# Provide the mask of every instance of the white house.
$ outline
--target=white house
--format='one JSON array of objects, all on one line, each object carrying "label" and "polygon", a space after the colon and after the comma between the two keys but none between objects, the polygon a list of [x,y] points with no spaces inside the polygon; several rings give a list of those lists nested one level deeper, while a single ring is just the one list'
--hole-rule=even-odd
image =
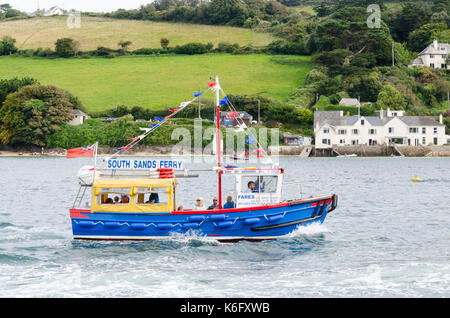
[{"label": "white house", "polygon": [[450,50],[450,45],[446,43],[439,43],[435,39],[429,46],[419,53],[418,57],[408,66],[411,67],[421,67],[425,66],[427,67],[439,69],[449,69],[449,65],[447,65],[446,61],[447,55]]},{"label": "white house", "polygon": [[63,9],[57,6],[54,6],[47,10],[43,9],[39,9],[30,15],[35,16],[62,16],[67,14],[67,12]]},{"label": "white house", "polygon": [[68,125],[75,126],[82,125],[86,119],[91,118],[87,114],[83,112],[78,109],[73,109],[72,111],[72,115],[75,117],[72,120],[67,123]]},{"label": "white house", "polygon": [[395,144],[415,146],[432,144],[437,145],[443,145],[448,143],[449,136],[445,136],[445,125],[442,124],[442,115],[439,122],[424,116],[404,116],[404,111],[393,111],[389,110],[376,111],[376,116],[344,116],[343,111],[315,111],[314,116],[315,144],[316,148],[330,148],[336,145],[370,145]]}]

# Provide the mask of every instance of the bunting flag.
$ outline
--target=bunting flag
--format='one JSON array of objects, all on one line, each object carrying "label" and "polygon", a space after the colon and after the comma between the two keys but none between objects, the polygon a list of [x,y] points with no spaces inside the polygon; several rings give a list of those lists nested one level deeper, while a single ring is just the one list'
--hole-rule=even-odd
[{"label": "bunting flag", "polygon": [[178,112],[180,110],[178,109],[170,109],[169,107],[168,111],[174,113]]},{"label": "bunting flag", "polygon": [[254,136],[250,136],[246,141],[246,144],[254,144],[256,140]]},{"label": "bunting flag", "polygon": [[160,124],[153,124],[153,128],[156,128],[160,126]]},{"label": "bunting flag", "polygon": [[154,119],[160,122],[164,121],[164,119],[160,117],[155,117]]},{"label": "bunting flag", "polygon": [[241,123],[243,124],[239,125],[237,130],[234,131],[236,132],[244,132],[247,127],[245,123]]},{"label": "bunting flag", "polygon": [[236,111],[232,112],[234,113],[228,113],[226,116],[227,119],[234,119],[238,116],[238,112]]},{"label": "bunting flag", "polygon": [[203,94],[205,93],[203,92],[196,92],[195,94],[194,92],[194,97],[196,97],[196,98],[202,95]]},{"label": "bunting flag", "polygon": [[129,138],[125,140],[127,141],[135,141],[140,138],[136,137],[133,137],[135,138]]},{"label": "bunting flag", "polygon": [[126,150],[124,151],[126,151],[130,149],[131,149],[131,147],[127,147],[126,146],[122,147],[115,149],[111,150],[114,151],[118,151],[118,152]]},{"label": "bunting flag", "polygon": [[81,147],[70,149],[67,150],[66,158],[70,158],[87,157],[93,157],[95,152],[96,144],[94,144],[89,146],[83,147]]},{"label": "bunting flag", "polygon": [[228,98],[229,97],[227,97],[223,98],[220,102],[220,105],[227,105],[228,101],[229,101]]},{"label": "bunting flag", "polygon": [[207,85],[208,87],[212,87],[216,86],[217,83],[213,82],[208,82]]}]

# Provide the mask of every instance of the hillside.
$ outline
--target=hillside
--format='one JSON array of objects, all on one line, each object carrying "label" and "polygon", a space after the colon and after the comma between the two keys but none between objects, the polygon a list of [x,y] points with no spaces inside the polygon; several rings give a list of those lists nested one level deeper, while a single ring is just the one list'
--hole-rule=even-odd
[{"label": "hillside", "polygon": [[216,54],[193,55],[192,56],[174,55],[170,56],[124,57],[112,59],[97,58],[85,59],[56,59],[13,57],[0,57],[0,78],[30,76],[45,84],[53,85],[69,91],[79,97],[89,112],[113,108],[118,104],[137,105],[153,109],[162,109],[176,105],[182,101],[192,99],[192,92],[205,88],[210,76],[220,75],[223,89],[229,94],[259,94],[282,101],[294,90],[303,84],[306,74],[312,67],[309,57],[295,56],[274,56],[258,54],[242,55]]},{"label": "hillside", "polygon": [[81,17],[81,27],[71,29],[67,27],[67,17],[41,17],[30,19],[0,22],[0,37],[7,35],[16,39],[18,49],[54,48],[55,41],[60,38],[69,37],[80,42],[80,50],[93,50],[100,46],[117,48],[119,40],[132,41],[131,50],[139,48],[159,48],[161,36],[170,39],[170,46],[182,45],[191,42],[212,43],[216,45],[221,42],[237,43],[243,45],[263,46],[273,41],[274,37],[267,33],[256,33],[249,29],[224,26],[199,25],[193,24],[160,22],[110,19],[106,18],[86,17]]}]

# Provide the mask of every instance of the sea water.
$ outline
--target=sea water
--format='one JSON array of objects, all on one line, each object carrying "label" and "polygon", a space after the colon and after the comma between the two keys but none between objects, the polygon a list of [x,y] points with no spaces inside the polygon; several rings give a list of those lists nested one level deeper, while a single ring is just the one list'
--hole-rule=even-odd
[{"label": "sea water", "polygon": [[[301,182],[301,188],[294,186],[285,187],[283,194],[284,199],[331,194],[339,195],[338,208],[327,217],[324,224],[300,228],[286,238],[256,243],[246,242],[222,244],[194,236],[175,236],[169,241],[124,242],[77,241],[72,239],[69,211],[78,189],[76,175],[80,167],[92,163],[90,158],[71,159],[57,158],[0,158],[0,297],[450,297],[450,158],[280,158],[280,166],[285,168],[285,182]],[[201,172],[198,179],[180,179],[178,204],[191,209],[197,196],[202,196],[208,206],[216,194],[216,177],[214,173]],[[224,196],[232,193],[233,179],[224,178]],[[185,167],[206,168],[203,163],[194,163]],[[410,178],[421,178],[423,182],[412,182]]]}]

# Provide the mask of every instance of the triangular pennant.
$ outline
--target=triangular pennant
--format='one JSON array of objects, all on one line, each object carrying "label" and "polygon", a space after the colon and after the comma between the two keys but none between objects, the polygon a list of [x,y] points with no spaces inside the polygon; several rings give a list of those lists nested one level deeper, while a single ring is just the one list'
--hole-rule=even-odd
[{"label": "triangular pennant", "polygon": [[229,101],[228,98],[229,97],[225,97],[220,101],[220,105],[227,105],[228,101]]},{"label": "triangular pennant", "polygon": [[212,87],[216,86],[217,83],[213,82],[208,82],[207,85],[208,87]]}]

